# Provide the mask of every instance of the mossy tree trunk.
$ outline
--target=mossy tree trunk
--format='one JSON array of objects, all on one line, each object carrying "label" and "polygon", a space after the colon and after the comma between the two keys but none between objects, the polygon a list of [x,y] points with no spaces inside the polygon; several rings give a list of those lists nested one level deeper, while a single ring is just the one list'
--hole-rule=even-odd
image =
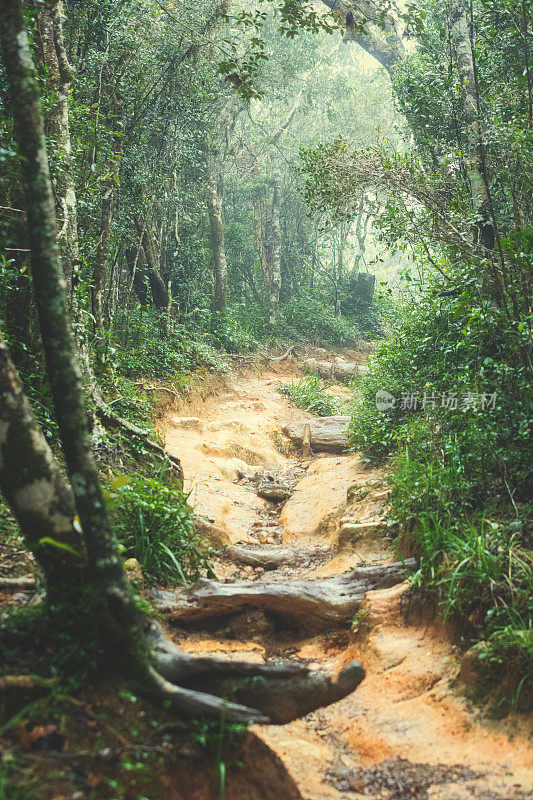
[{"label": "mossy tree trunk", "polygon": [[[95,585],[95,613],[103,614],[102,601],[109,602],[108,617],[114,613],[113,605],[121,605],[122,647],[131,656],[141,648],[136,610],[121,565],[92,455],[91,439],[85,406],[84,389],[66,304],[65,283],[57,241],[54,200],[46,150],[44,126],[37,81],[22,13],[20,0],[6,0],[0,10],[0,30],[3,58],[11,95],[16,138],[21,156],[21,169],[26,203],[33,286],[48,374],[74,502],[83,534],[88,579]],[[17,481],[26,473],[30,496],[38,495],[38,489],[50,495],[50,475],[40,476],[41,465],[36,457],[13,468],[12,480]],[[22,516],[22,528],[26,536],[33,538],[31,521]],[[4,355],[5,381],[14,386],[11,368]],[[7,497],[20,506],[7,485]],[[49,579],[56,573],[46,565]],[[9,391],[3,401],[9,405]],[[106,644],[112,649],[116,644],[111,641]],[[109,629],[103,620],[102,631]],[[129,635],[131,646],[125,647]],[[8,431],[16,429],[10,424]]]}]

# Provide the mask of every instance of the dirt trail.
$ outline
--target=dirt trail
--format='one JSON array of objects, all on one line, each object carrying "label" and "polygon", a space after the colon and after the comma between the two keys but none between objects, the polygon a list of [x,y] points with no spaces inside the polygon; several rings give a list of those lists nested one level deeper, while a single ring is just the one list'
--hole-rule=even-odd
[{"label": "dirt trail", "polygon": [[[502,722],[488,721],[465,700],[462,685],[457,683],[458,659],[442,627],[407,621],[400,610],[406,584],[391,589],[367,593],[359,632],[336,630],[314,637],[277,629],[262,612],[247,612],[222,629],[192,633],[176,631],[174,638],[188,652],[221,654],[261,661],[270,658],[291,658],[335,672],[355,657],[363,663],[368,675],[358,690],[344,700],[285,726],[258,727],[257,733],[283,760],[306,800],[355,800],[363,798],[463,800],[522,800],[533,797],[533,754],[531,721],[517,715]],[[315,457],[303,463],[279,432],[286,421],[312,416],[292,406],[276,389],[290,378],[291,368],[280,365],[262,373],[235,377],[225,391],[191,406],[190,416],[169,416],[163,420],[168,449],[181,459],[197,512],[211,519],[227,543],[279,544],[305,548],[319,546],[320,550],[299,568],[284,566],[270,574],[304,578],[337,575],[357,565],[387,563],[396,559],[383,534],[368,535],[347,546],[339,547],[340,520],[380,521],[387,500],[381,471],[368,469],[357,455]],[[285,478],[294,488],[291,497],[281,506],[258,498],[251,478],[257,471]],[[256,579],[263,571],[220,561],[215,570],[219,578],[227,580]]]}]

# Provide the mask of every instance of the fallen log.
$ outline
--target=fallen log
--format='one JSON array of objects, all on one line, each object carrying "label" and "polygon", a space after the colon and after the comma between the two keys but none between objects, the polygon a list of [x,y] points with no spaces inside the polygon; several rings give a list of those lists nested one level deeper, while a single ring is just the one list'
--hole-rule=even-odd
[{"label": "fallen log", "polygon": [[356,689],[365,676],[364,669],[359,662],[353,661],[342,669],[336,681],[327,673],[321,670],[311,671],[304,665],[292,661],[281,664],[261,664],[210,657],[195,657],[186,653],[168,639],[159,623],[152,622],[148,631],[148,638],[154,663],[159,673],[167,680],[191,690],[230,698],[234,702],[252,706],[264,714],[271,724],[284,724],[341,699]]},{"label": "fallen log", "polygon": [[329,361],[321,361],[311,358],[304,360],[302,365],[307,373],[316,373],[322,378],[328,380],[349,381],[360,374],[361,367],[358,364],[340,359],[333,362]]},{"label": "fallen log", "polygon": [[312,560],[316,560],[317,556],[327,556],[329,552],[321,548],[315,548],[311,550],[305,550],[283,546],[245,546],[233,545],[225,548],[221,556],[235,563],[256,567],[260,567],[266,570],[273,570],[285,565],[296,566]]},{"label": "fallen log", "polygon": [[195,624],[200,621],[227,617],[249,609],[259,609],[265,613],[282,619],[303,630],[317,631],[345,625],[354,618],[366,593],[371,590],[387,588],[405,579],[408,570],[415,567],[415,559],[409,559],[402,563],[369,567],[362,567],[349,571],[338,577],[304,581],[293,581],[289,580],[224,583],[202,579],[190,587],[171,592],[156,589],[152,595],[152,601],[157,609],[168,613],[172,621],[181,625]]},{"label": "fallen log", "polygon": [[323,417],[311,420],[303,420],[286,424],[282,428],[282,432],[286,435],[298,446],[302,446],[306,424],[310,426],[310,443],[313,450],[323,452],[341,453],[347,450],[349,446],[349,416],[332,416],[330,417]]}]

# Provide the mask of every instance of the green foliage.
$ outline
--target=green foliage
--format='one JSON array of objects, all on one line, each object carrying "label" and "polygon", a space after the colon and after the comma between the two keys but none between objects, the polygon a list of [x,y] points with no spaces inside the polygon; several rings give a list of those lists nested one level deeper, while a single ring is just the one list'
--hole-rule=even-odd
[{"label": "green foliage", "polygon": [[533,558],[515,524],[491,521],[485,518],[472,522],[449,515],[446,519],[431,516],[429,509],[427,514],[419,519],[414,532],[421,567],[413,577],[413,585],[430,594],[436,599],[443,615],[463,625],[468,620],[467,638],[484,639],[487,643],[481,658],[485,661],[487,677],[492,677],[491,687],[496,681],[502,684],[507,695],[502,701],[527,711],[533,704]]},{"label": "green foliage", "polygon": [[109,502],[115,532],[120,544],[124,558],[134,557],[138,560],[145,575],[151,580],[168,583],[194,581],[204,572],[212,576],[207,552],[200,545],[193,526],[193,509],[187,504],[187,496],[180,491],[168,488],[158,479],[132,478],[117,478],[110,487]]},{"label": "green foliage", "polygon": [[114,345],[110,350],[110,357],[118,373],[129,378],[152,376],[159,378],[173,377],[181,373],[189,373],[197,369],[206,368],[224,370],[225,364],[219,353],[210,343],[209,338],[213,339],[207,332],[203,333],[193,326],[188,327],[172,321],[164,330],[160,318],[154,311],[131,311],[118,323],[113,335]]},{"label": "green foliage", "polygon": [[297,383],[293,382],[283,385],[279,388],[279,392],[290,399],[295,405],[319,416],[331,416],[338,412],[338,404],[335,399],[327,394],[325,390],[326,386],[317,373],[304,375]]},{"label": "green foliage", "polygon": [[358,339],[358,330],[354,323],[340,316],[335,316],[332,309],[325,307],[324,302],[315,296],[303,294],[284,305],[281,309],[275,324],[274,330],[280,340],[290,342],[306,342],[316,345],[328,345],[345,346],[356,343]]}]

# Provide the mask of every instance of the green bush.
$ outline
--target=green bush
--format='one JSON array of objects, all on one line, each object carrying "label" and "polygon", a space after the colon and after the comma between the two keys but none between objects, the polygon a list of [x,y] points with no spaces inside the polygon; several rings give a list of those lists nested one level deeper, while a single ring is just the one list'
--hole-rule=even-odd
[{"label": "green bush", "polygon": [[118,374],[130,378],[145,376],[153,376],[159,378],[171,377],[181,373],[187,373],[203,367],[222,370],[227,368],[222,358],[211,342],[217,339],[208,332],[203,332],[192,325],[189,328],[172,320],[167,329],[162,329],[162,318],[152,311],[135,312],[129,308],[128,329],[122,329],[119,324],[112,336],[113,344],[108,355],[113,362]]},{"label": "green bush", "polygon": [[[444,614],[466,626],[472,641],[487,640],[486,659],[492,674],[504,678],[506,661],[516,666],[514,689],[508,682],[504,690],[510,693],[520,690],[523,701],[533,693],[533,669],[530,622],[533,612],[533,565],[528,549],[527,528],[530,467],[529,427],[533,409],[524,350],[527,323],[514,323],[468,284],[462,294],[443,297],[430,291],[404,309],[395,332],[378,347],[367,374],[358,380],[351,426],[352,443],[372,462],[392,457],[390,520],[400,532],[399,545],[422,558],[415,585],[435,597]],[[397,398],[393,407],[378,411],[375,394],[382,389]],[[414,408],[413,396],[420,402]]]},{"label": "green bush", "polygon": [[531,550],[527,549],[515,525],[481,518],[477,523],[454,519],[451,514],[446,521],[428,515],[420,519],[414,530],[420,559],[420,567],[413,580],[414,587],[430,593],[437,601],[444,617],[468,625],[467,641],[485,639],[486,645],[481,657],[485,663],[486,677],[503,685],[509,696],[502,699],[525,710],[533,707],[533,558]]},{"label": "green bush", "polygon": [[321,378],[320,378],[317,373],[304,375],[297,383],[293,382],[281,386],[278,391],[283,395],[289,398],[295,405],[319,416],[331,416],[338,412],[338,404],[336,400],[325,392],[325,385]]},{"label": "green bush", "polygon": [[359,339],[359,331],[355,323],[342,316],[335,316],[331,307],[326,307],[324,301],[314,296],[303,294],[291,300],[281,307],[274,328],[274,333],[282,340],[292,342],[307,342],[314,345],[322,345],[345,346],[356,344]]},{"label": "green bush", "polygon": [[213,577],[207,552],[203,550],[194,531],[192,519],[194,510],[187,504],[187,496],[180,491],[171,489],[157,479],[133,478],[117,478],[112,484],[108,497],[112,515],[114,529],[122,550],[124,558],[137,558],[145,575],[150,580],[167,583],[194,581],[204,572]]}]

